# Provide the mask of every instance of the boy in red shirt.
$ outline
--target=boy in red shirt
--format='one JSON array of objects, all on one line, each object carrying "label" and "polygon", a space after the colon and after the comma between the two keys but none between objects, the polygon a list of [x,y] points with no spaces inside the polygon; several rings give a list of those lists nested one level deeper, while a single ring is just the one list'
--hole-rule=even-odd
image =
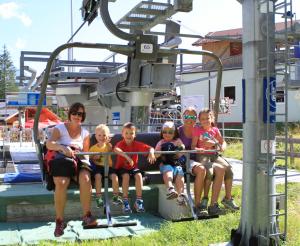
[{"label": "boy in red shirt", "polygon": [[128,193],[130,176],[135,178],[136,196],[136,200],[134,206],[137,212],[145,212],[142,197],[142,191],[143,181],[141,171],[138,167],[138,154],[131,154],[129,155],[123,152],[149,152],[148,159],[149,163],[152,164],[155,162],[154,148],[148,145],[141,142],[135,140],[136,134],[136,127],[130,122],[123,124],[122,135],[123,139],[116,144],[114,150],[118,154],[116,161],[115,168],[118,175],[122,176],[123,205],[123,213],[132,213],[128,199]]}]

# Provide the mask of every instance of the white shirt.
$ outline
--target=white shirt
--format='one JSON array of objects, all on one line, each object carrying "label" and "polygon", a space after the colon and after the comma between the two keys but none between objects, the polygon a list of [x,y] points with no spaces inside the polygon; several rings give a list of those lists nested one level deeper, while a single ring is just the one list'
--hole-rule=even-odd
[{"label": "white shirt", "polygon": [[83,142],[85,138],[89,135],[89,132],[85,129],[81,127],[81,133],[79,137],[75,139],[71,138],[66,127],[64,123],[61,124],[58,124],[58,125],[54,127],[59,130],[60,134],[60,138],[57,141],[57,143],[68,146],[74,147],[77,149],[82,150],[83,148]]}]

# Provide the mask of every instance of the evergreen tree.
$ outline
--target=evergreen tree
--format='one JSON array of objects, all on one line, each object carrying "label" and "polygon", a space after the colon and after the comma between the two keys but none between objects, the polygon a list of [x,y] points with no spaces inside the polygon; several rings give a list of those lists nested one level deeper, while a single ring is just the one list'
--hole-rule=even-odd
[{"label": "evergreen tree", "polygon": [[15,76],[16,78],[16,70],[11,60],[10,55],[5,45],[3,47],[3,51],[0,55],[0,99],[5,99],[5,96],[6,92],[18,91],[18,85],[17,87]]}]

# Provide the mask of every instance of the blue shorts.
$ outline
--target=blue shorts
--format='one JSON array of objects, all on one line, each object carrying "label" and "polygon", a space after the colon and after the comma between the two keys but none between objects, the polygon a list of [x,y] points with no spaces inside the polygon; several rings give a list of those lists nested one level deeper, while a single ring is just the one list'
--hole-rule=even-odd
[{"label": "blue shorts", "polygon": [[163,173],[170,171],[172,172],[174,177],[178,175],[179,176],[184,176],[184,174],[183,170],[181,166],[174,166],[165,164],[161,164],[160,166],[160,170],[161,174],[165,174]]},{"label": "blue shorts", "polygon": [[[94,162],[90,161],[91,163],[92,174],[94,175],[99,174],[103,177],[106,175],[104,175],[105,173],[105,168],[104,166],[96,165]],[[110,167],[109,166],[108,175],[112,175],[110,174],[114,173],[114,170]]]}]

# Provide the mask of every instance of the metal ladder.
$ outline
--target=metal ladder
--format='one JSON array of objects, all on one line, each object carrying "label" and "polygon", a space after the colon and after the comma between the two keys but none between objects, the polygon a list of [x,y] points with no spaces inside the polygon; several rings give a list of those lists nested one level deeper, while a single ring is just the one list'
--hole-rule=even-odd
[{"label": "metal ladder", "polygon": [[[290,44],[289,39],[292,32],[293,15],[292,8],[292,0],[282,0],[274,2],[272,7],[270,1],[263,1],[267,6],[267,12],[273,11],[275,20],[277,16],[281,16],[284,20],[283,29],[277,32],[275,31],[275,40],[271,40],[269,33],[274,30],[267,30],[267,48],[274,42],[280,43],[281,51],[274,50],[274,54],[267,54],[267,64],[269,64],[271,55],[275,55],[275,71],[274,75],[276,79],[275,83],[279,77],[283,77],[284,84],[283,85],[284,107],[282,112],[272,112],[269,110],[269,106],[267,108],[267,146],[273,146],[269,135],[271,126],[270,117],[284,118],[284,152],[281,154],[276,154],[276,149],[274,153],[268,148],[267,160],[268,164],[268,176],[270,178],[282,178],[284,181],[284,191],[279,193],[276,188],[276,181],[275,184],[275,189],[271,190],[268,186],[268,196],[269,208],[274,199],[276,199],[276,213],[269,212],[270,226],[275,217],[276,223],[276,228],[269,227],[267,234],[268,240],[273,239],[278,243],[278,238],[286,241],[287,233],[287,170],[288,158],[287,154],[288,150],[288,82],[289,78],[291,61],[290,56]],[[267,105],[271,104],[270,99],[274,97],[276,108],[278,108],[276,101],[277,93],[275,84],[275,91],[269,86],[273,86],[270,80],[271,71],[269,71],[269,66],[266,66],[267,82],[267,91],[266,95],[267,99]],[[280,160],[284,160],[283,173],[275,173],[276,169],[276,160]],[[276,124],[275,126],[275,135],[276,133]]]}]

